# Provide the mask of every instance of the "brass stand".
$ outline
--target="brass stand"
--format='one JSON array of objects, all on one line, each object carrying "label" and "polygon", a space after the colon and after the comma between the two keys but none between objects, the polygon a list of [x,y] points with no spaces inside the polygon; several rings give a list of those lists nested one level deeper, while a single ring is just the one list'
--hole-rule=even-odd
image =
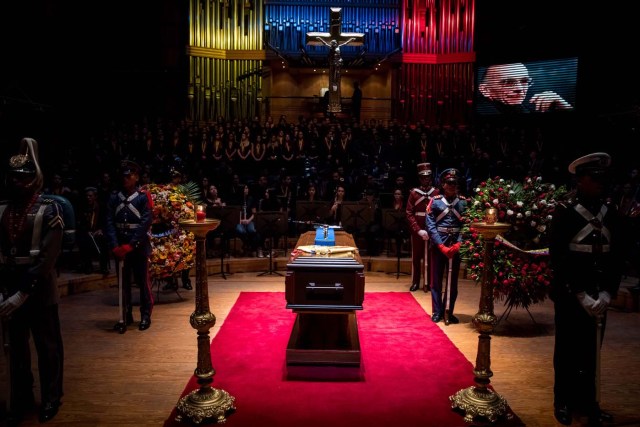
[{"label": "brass stand", "polygon": [[479,305],[479,312],[473,317],[472,322],[480,334],[476,359],[476,365],[473,372],[476,385],[461,390],[449,398],[452,403],[452,408],[457,408],[465,412],[464,421],[471,423],[476,416],[486,417],[490,422],[495,422],[497,418],[505,413],[508,407],[505,399],[487,387],[493,374],[490,368],[490,335],[497,323],[497,319],[494,313],[493,294],[493,256],[494,238],[499,234],[503,233],[509,229],[511,225],[504,223],[493,223],[479,222],[471,224],[471,230],[480,233],[484,239],[484,266],[481,283],[481,293]]},{"label": "brass stand", "polygon": [[224,390],[213,388],[209,385],[213,382],[214,371],[211,360],[209,329],[215,325],[216,318],[210,311],[209,305],[206,260],[206,234],[219,226],[221,220],[213,219],[206,219],[202,222],[191,221],[181,221],[180,224],[185,230],[194,233],[196,240],[196,281],[195,312],[190,315],[190,325],[197,330],[198,352],[197,368],[194,373],[201,388],[192,391],[180,399],[176,406],[177,412],[176,421],[182,422],[183,416],[189,418],[194,424],[199,424],[205,421],[214,421],[218,423],[225,423],[227,412],[235,410],[234,403],[235,398],[231,396]]}]

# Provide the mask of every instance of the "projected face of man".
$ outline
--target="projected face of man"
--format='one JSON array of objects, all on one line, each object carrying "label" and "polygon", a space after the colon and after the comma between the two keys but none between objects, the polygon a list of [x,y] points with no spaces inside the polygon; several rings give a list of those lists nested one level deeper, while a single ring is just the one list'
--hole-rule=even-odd
[{"label": "projected face of man", "polygon": [[483,82],[479,85],[479,89],[482,95],[493,101],[500,102],[507,105],[518,105],[523,103],[532,80],[526,67],[521,63],[513,63],[490,66],[487,70]]}]

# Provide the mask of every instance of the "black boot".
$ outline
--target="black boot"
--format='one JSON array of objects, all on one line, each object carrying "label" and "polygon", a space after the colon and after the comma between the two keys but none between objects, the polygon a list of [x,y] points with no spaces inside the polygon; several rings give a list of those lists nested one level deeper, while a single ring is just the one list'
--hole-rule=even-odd
[{"label": "black boot", "polygon": [[119,321],[114,325],[113,329],[119,333],[122,334],[126,333],[127,327],[125,322],[121,322]]},{"label": "black boot", "polygon": [[60,405],[61,407],[61,403],[58,399],[56,401],[44,403],[40,409],[39,414],[39,422],[44,423],[54,418],[58,412]]},{"label": "black boot", "polygon": [[139,325],[139,330],[142,331],[146,330],[147,329],[151,326],[151,320],[150,315],[142,315],[142,319]]},{"label": "black boot", "polygon": [[601,426],[604,422],[609,423],[613,422],[613,416],[609,413],[602,410],[597,402],[594,407],[589,411],[588,416],[588,420],[589,426]]},{"label": "black boot", "polygon": [[558,422],[564,425],[571,425],[572,421],[572,417],[571,412],[567,405],[556,405],[554,408],[554,416]]},{"label": "black boot", "polygon": [[412,292],[414,292],[418,290],[419,288],[419,284],[415,283],[413,283],[410,288],[409,290]]},{"label": "black boot", "polygon": [[449,324],[457,324],[459,323],[459,319],[455,316],[452,313],[448,312],[446,317],[448,321]]}]

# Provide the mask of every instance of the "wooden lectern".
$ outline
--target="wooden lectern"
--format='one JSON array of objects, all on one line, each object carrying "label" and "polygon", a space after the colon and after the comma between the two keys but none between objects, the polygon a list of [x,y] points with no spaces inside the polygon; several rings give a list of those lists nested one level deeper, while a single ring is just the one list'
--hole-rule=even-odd
[{"label": "wooden lectern", "polygon": [[[299,256],[288,264],[285,281],[287,308],[291,309],[297,314],[286,352],[286,361],[288,365],[336,365],[359,366],[361,361],[360,346],[357,325],[356,310],[363,310],[364,292],[364,268],[359,257],[356,253],[356,257],[331,257]],[[355,246],[352,235],[338,230],[336,234],[336,246]],[[307,232],[300,237],[297,247],[314,243],[315,232]]]}]

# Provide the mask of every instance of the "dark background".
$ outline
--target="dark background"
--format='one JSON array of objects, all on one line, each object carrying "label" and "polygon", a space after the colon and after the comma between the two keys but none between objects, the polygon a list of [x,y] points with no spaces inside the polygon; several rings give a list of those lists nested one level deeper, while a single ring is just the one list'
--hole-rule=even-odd
[{"label": "dark background", "polygon": [[[105,2],[63,2],[52,0],[22,0],[18,2],[4,2],[0,7],[0,50],[4,58],[0,70],[0,94],[3,104],[0,114],[2,146],[27,134],[37,138],[41,132],[56,132],[59,140],[81,143],[93,129],[109,119],[139,118],[142,112],[150,116],[181,117],[185,98],[186,63],[183,54],[187,42],[186,1],[156,0],[117,0]],[[507,0],[476,0],[476,34],[474,42],[478,66],[499,62],[524,61],[579,56],[577,103],[579,111],[576,133],[587,129],[586,135],[608,135],[612,132],[634,135],[637,122],[638,81],[635,56],[636,44],[640,38],[634,29],[635,11],[621,2],[593,6],[575,0],[526,2]],[[596,133],[592,131],[595,123],[600,130]]]}]

